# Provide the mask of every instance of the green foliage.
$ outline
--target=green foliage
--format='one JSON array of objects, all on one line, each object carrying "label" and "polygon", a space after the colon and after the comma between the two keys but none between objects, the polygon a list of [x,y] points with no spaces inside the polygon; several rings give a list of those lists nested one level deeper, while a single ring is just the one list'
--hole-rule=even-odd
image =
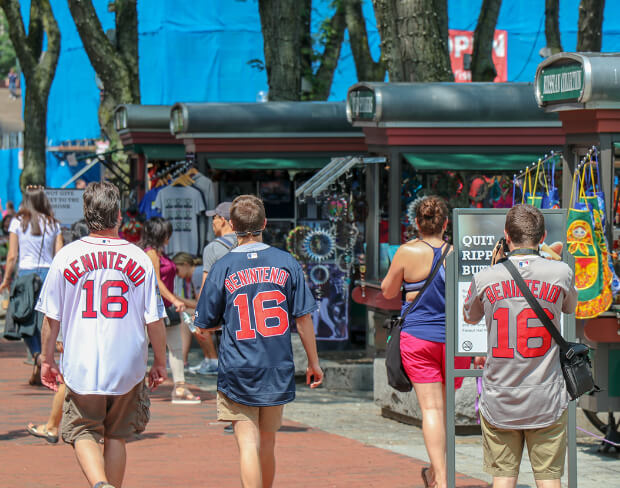
[{"label": "green foliage", "polygon": [[4,14],[0,9],[0,79],[4,79],[7,75],[11,67],[15,68],[17,63],[16,55],[8,33],[8,24]]}]

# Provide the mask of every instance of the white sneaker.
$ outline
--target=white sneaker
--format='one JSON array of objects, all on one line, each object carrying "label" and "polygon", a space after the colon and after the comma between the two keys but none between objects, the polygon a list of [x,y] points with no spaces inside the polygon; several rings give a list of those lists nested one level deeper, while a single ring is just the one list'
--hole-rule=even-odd
[{"label": "white sneaker", "polygon": [[217,375],[218,371],[218,367],[206,359],[201,363],[200,368],[195,371],[196,374],[207,375]]},{"label": "white sneaker", "polygon": [[188,369],[189,372],[192,373],[196,374],[201,368],[203,369],[207,367],[208,365],[208,361],[205,357],[201,362],[194,366],[190,366]]}]

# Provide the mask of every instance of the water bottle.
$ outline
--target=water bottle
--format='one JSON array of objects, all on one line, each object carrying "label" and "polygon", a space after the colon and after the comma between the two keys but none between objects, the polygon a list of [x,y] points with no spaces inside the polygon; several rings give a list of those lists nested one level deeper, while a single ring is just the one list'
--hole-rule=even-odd
[{"label": "water bottle", "polygon": [[192,333],[196,332],[197,328],[194,324],[194,321],[192,316],[186,312],[184,312],[186,311],[182,312],[182,316],[183,322],[187,325],[189,329]]}]

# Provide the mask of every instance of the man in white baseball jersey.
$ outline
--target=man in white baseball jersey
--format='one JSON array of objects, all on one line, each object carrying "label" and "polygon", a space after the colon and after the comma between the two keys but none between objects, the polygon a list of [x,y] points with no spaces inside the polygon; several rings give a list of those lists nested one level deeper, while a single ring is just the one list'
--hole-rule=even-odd
[{"label": "man in white baseball jersey", "polygon": [[[476,366],[484,365],[482,394],[480,401],[481,424],[483,436],[484,470],[494,476],[493,488],[515,488],[517,481],[524,443],[526,441],[536,483],[539,488],[561,488],[560,479],[563,473],[566,448],[566,431],[568,396],[560,365],[558,346],[520,292],[508,270],[501,264],[495,264],[474,276],[464,306],[464,318],[469,323],[476,324],[484,317],[486,321],[488,349],[486,361],[476,357]],[[521,274],[529,288],[559,330],[561,313],[574,313],[577,300],[573,271],[564,262],[548,260],[538,255],[538,247],[545,240],[544,216],[539,210],[529,205],[517,205],[507,212],[504,235],[509,258]],[[494,263],[505,256],[499,245],[494,254]]]},{"label": "man in white baseball jersey", "polygon": [[[149,387],[154,388],[166,379],[164,309],[151,261],[141,249],[117,236],[120,219],[120,201],[118,189],[112,183],[90,183],[84,193],[84,215],[91,234],[66,246],[55,256],[42,289],[36,309],[45,314],[46,319],[42,333],[42,382],[55,391],[57,381],[66,383],[61,430],[64,441],[73,445],[78,462],[90,484],[97,488],[121,486],[126,464],[125,441],[144,429],[149,419],[149,399],[145,381],[149,338],[155,355],[154,363],[149,372]],[[54,345],[60,327],[65,345],[60,370],[54,361]]]}]

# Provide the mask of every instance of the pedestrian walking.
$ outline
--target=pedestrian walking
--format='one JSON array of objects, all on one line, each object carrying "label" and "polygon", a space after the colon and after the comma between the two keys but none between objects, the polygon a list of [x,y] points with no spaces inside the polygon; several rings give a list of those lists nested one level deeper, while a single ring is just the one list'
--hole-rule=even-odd
[{"label": "pedestrian walking", "polygon": [[[13,296],[13,304],[9,304],[7,319],[12,320],[12,311],[16,305],[17,298],[11,285],[16,264],[18,265],[17,279],[31,275],[39,276],[38,284],[31,285],[36,294],[28,299],[32,302],[30,310],[33,310],[38,296],[38,286],[45,280],[54,256],[64,246],[59,224],[55,217],[50,203],[42,186],[28,186],[25,190],[20,208],[15,217],[9,223],[9,246],[3,281],[0,285],[0,292],[10,288]],[[26,344],[34,362],[34,369],[29,381],[31,385],[40,384],[40,363],[42,314],[33,313],[28,320],[18,322],[17,329]]]},{"label": "pedestrian walking", "polygon": [[166,343],[168,350],[168,359],[174,383],[171,400],[173,404],[200,404],[200,397],[194,395],[185,385],[185,378],[181,327],[186,327],[182,324],[181,313],[187,308],[183,300],[174,294],[174,281],[176,274],[176,267],[173,261],[165,254],[164,249],[169,241],[173,231],[171,223],[160,217],[155,217],[146,221],[144,225],[142,238],[140,245],[145,251],[153,265],[159,289],[163,299],[167,314],[166,325]]},{"label": "pedestrian walking", "polygon": [[[91,486],[98,488],[121,487],[126,465],[125,442],[144,430],[149,418],[149,398],[144,379],[147,368],[148,346],[147,333],[154,353],[154,362],[148,374],[148,385],[153,389],[166,379],[165,354],[164,308],[157,287],[157,280],[150,260],[141,249],[117,236],[121,220],[119,191],[113,184],[104,182],[89,184],[84,193],[84,215],[90,232],[88,236],[66,246],[55,256],[36,308],[47,316],[43,331],[42,382],[55,391],[59,382],[64,382],[66,387],[61,428],[63,441],[73,445],[78,463]],[[54,346],[60,329],[65,342],[60,369],[54,359]]]},{"label": "pedestrian walking", "polygon": [[[493,488],[516,487],[524,444],[526,443],[535,480],[538,488],[560,488],[565,459],[568,395],[560,364],[558,346],[520,292],[508,269],[498,261],[506,257],[502,242],[494,250],[492,266],[474,275],[463,309],[465,321],[474,325],[485,317],[488,349],[486,360],[476,357],[476,365],[484,368],[479,408],[480,412],[484,454],[484,470],[493,476]],[[561,313],[574,313],[578,301],[573,272],[567,264],[541,257],[538,251],[546,236],[543,212],[530,205],[517,205],[508,211],[505,223],[504,237],[508,250],[507,257],[513,264],[556,327],[560,329]]]},{"label": "pedestrian walking", "polygon": [[[419,237],[399,247],[381,286],[383,294],[387,299],[397,297],[403,288],[403,302],[401,315],[405,317],[401,330],[400,341],[402,364],[413,385],[422,413],[422,426],[424,441],[431,463],[430,468],[424,467],[421,474],[425,487],[445,488],[447,484],[446,459],[445,397],[446,381],[445,308],[445,270],[444,257],[451,247],[444,239],[448,221],[448,210],[444,200],[436,196],[422,198],[416,207],[415,221]],[[467,369],[472,360],[468,357],[459,357],[455,359],[455,369]],[[424,290],[426,282],[437,266],[439,270]],[[454,388],[460,388],[464,378],[456,378]],[[405,312],[417,298],[416,302],[406,316]]]},{"label": "pedestrian walking", "polygon": [[16,92],[18,76],[14,69],[15,68],[10,68],[8,75],[8,79],[9,97],[12,99],[17,99],[18,97],[17,90]]},{"label": "pedestrian walking", "polygon": [[267,488],[272,486],[275,475],[275,447],[276,433],[281,424],[284,405],[295,399],[295,371],[289,327],[295,322],[308,359],[307,382],[314,389],[322,383],[323,373],[319,365],[311,313],[318,307],[304,279],[304,275],[300,265],[290,254],[262,243],[262,235],[266,222],[263,201],[252,195],[241,195],[233,201],[230,211],[230,219],[238,240],[238,245],[214,264],[205,281],[195,314],[195,325],[202,329],[218,327],[222,318],[222,335],[217,386],[217,413],[219,421],[232,422],[240,456],[241,482],[245,488]]}]

